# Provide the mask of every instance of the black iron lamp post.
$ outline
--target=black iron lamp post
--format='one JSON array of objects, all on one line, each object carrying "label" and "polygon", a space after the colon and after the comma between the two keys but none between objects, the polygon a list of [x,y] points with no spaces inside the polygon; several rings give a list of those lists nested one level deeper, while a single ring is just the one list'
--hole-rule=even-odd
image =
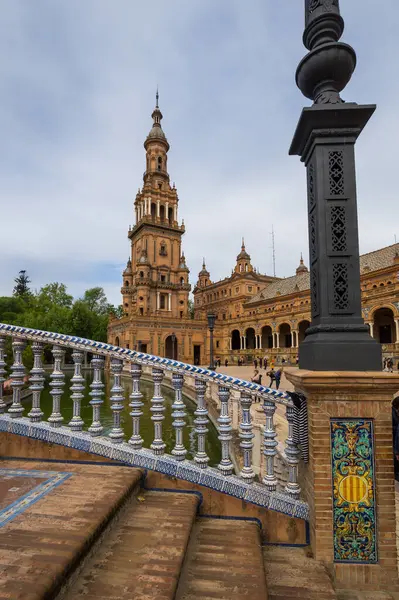
[{"label": "black iron lamp post", "polygon": [[381,346],[370,335],[362,317],[361,302],[355,163],[354,147],[357,139],[375,110],[376,105],[360,105],[342,100],[340,94],[351,78],[356,66],[356,56],[352,47],[339,41],[344,29],[344,22],[340,14],[339,0],[305,0],[305,28],[303,40],[309,52],[299,64],[296,74],[296,82],[303,94],[314,102],[312,106],[302,110],[290,150],[290,155],[299,155],[307,168],[308,208],[312,322],[299,349],[299,365],[301,369],[318,370],[363,370],[381,370]]},{"label": "black iron lamp post", "polygon": [[215,370],[214,361],[213,335],[215,324],[215,323],[217,316],[213,313],[208,313],[207,316],[208,322],[208,326],[210,333],[210,364],[209,369],[211,370]]},{"label": "black iron lamp post", "polygon": [[174,332],[171,334],[172,348],[172,360],[176,360],[175,343],[176,345],[176,336]]}]

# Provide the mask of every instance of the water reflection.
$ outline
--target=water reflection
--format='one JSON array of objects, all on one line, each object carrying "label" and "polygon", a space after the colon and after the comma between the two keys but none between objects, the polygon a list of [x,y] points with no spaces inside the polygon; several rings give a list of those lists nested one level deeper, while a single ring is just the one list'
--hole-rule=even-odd
[{"label": "water reflection", "polygon": [[[153,422],[151,420],[150,403],[153,393],[153,383],[142,380],[140,389],[143,396],[144,405],[142,409],[143,415],[140,421],[140,434],[144,441],[144,447],[149,448],[154,436]],[[166,452],[170,453],[175,443],[175,435],[171,415],[172,411],[171,406],[174,400],[174,392],[162,385],[162,393],[165,400],[165,408],[163,426],[163,438],[166,445]],[[188,397],[182,396],[186,406],[187,416],[185,420],[186,424],[184,431],[184,445],[188,449],[187,458],[192,459],[196,450],[196,436],[194,428],[195,410],[195,405]],[[124,430],[126,442],[132,435],[132,419],[129,414],[129,395],[132,391],[132,380],[126,376],[123,381],[125,400],[125,406],[121,414],[121,426]],[[112,428],[113,422],[110,399],[111,379],[107,372],[105,376],[104,403],[101,409],[101,420],[104,427],[104,433],[108,433]],[[209,429],[207,437],[206,450],[210,460],[210,466],[216,466],[220,461],[220,443],[217,437],[217,432],[213,425],[209,422]],[[65,383],[64,392],[61,402],[61,412],[66,425],[73,417],[73,403],[70,399],[70,392],[67,393],[71,385],[72,373],[65,373]],[[92,423],[92,408],[90,404],[90,390],[91,374],[86,371],[84,396],[81,407],[81,416],[85,424],[85,429]],[[43,418],[47,420],[52,411],[52,398],[50,394],[49,380],[46,380],[45,387],[41,395],[41,408],[44,413]],[[25,408],[25,417],[30,410],[31,401],[24,402]]]}]

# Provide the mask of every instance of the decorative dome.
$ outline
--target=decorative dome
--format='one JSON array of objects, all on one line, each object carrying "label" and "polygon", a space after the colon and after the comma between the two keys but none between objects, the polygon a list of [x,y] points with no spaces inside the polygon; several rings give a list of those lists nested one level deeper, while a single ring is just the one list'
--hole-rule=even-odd
[{"label": "decorative dome", "polygon": [[163,116],[159,108],[159,95],[157,90],[156,99],[156,106],[152,114],[153,124],[152,128],[149,133],[146,139],[144,146],[146,147],[147,143],[153,140],[161,140],[165,142],[169,149],[169,145],[164,132],[161,126],[161,121]]},{"label": "decorative dome", "polygon": [[206,258],[203,258],[203,262],[202,269],[199,273],[199,277],[208,277],[208,279],[210,275],[206,268],[205,259]]},{"label": "decorative dome", "polygon": [[188,271],[189,270],[186,264],[186,261],[184,253],[183,253],[180,260],[179,268],[180,270],[184,270]]},{"label": "decorative dome", "polygon": [[308,272],[308,268],[305,265],[303,259],[302,252],[301,255],[300,263],[297,269],[296,270],[296,274],[298,275],[302,273],[306,273]]},{"label": "decorative dome", "polygon": [[250,256],[246,251],[245,247],[244,238],[242,240],[241,252],[240,252],[237,257],[237,261],[244,260],[250,261]]},{"label": "decorative dome", "polygon": [[123,273],[123,275],[131,275],[132,273],[132,266],[130,256],[127,262],[127,265]]}]

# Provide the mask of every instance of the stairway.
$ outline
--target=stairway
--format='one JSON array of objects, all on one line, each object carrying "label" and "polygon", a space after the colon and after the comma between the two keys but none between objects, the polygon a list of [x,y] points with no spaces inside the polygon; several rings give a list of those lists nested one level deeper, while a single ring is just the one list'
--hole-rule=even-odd
[{"label": "stairway", "polygon": [[336,596],[325,569],[308,557],[304,549],[262,545],[258,523],[249,519],[205,517],[199,513],[200,495],[194,492],[143,489],[143,474],[140,470],[118,465],[29,461],[0,461],[2,467],[12,474],[2,484],[13,494],[23,494],[30,489],[34,490],[41,477],[66,473],[68,477],[38,500],[34,499],[0,530],[0,599],[25,600],[194,600],[281,600],[292,598],[335,600]]}]

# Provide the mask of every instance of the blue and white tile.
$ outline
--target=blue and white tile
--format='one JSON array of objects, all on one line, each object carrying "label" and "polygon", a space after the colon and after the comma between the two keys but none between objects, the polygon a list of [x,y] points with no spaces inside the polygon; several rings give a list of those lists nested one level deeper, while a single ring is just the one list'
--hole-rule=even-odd
[{"label": "blue and white tile", "polygon": [[17,419],[19,420],[16,420],[12,421],[10,430],[8,430],[12,433],[24,436],[29,436],[30,428],[31,425],[29,421],[24,421]]},{"label": "blue and white tile", "polygon": [[177,476],[178,478],[189,482],[195,483],[199,483],[201,477],[201,473],[206,471],[196,466],[192,465],[188,463],[181,463],[178,465]]},{"label": "blue and white tile", "polygon": [[174,477],[176,477],[177,473],[178,466],[177,462],[172,459],[163,458],[159,458],[157,464],[157,471],[164,474]]}]

